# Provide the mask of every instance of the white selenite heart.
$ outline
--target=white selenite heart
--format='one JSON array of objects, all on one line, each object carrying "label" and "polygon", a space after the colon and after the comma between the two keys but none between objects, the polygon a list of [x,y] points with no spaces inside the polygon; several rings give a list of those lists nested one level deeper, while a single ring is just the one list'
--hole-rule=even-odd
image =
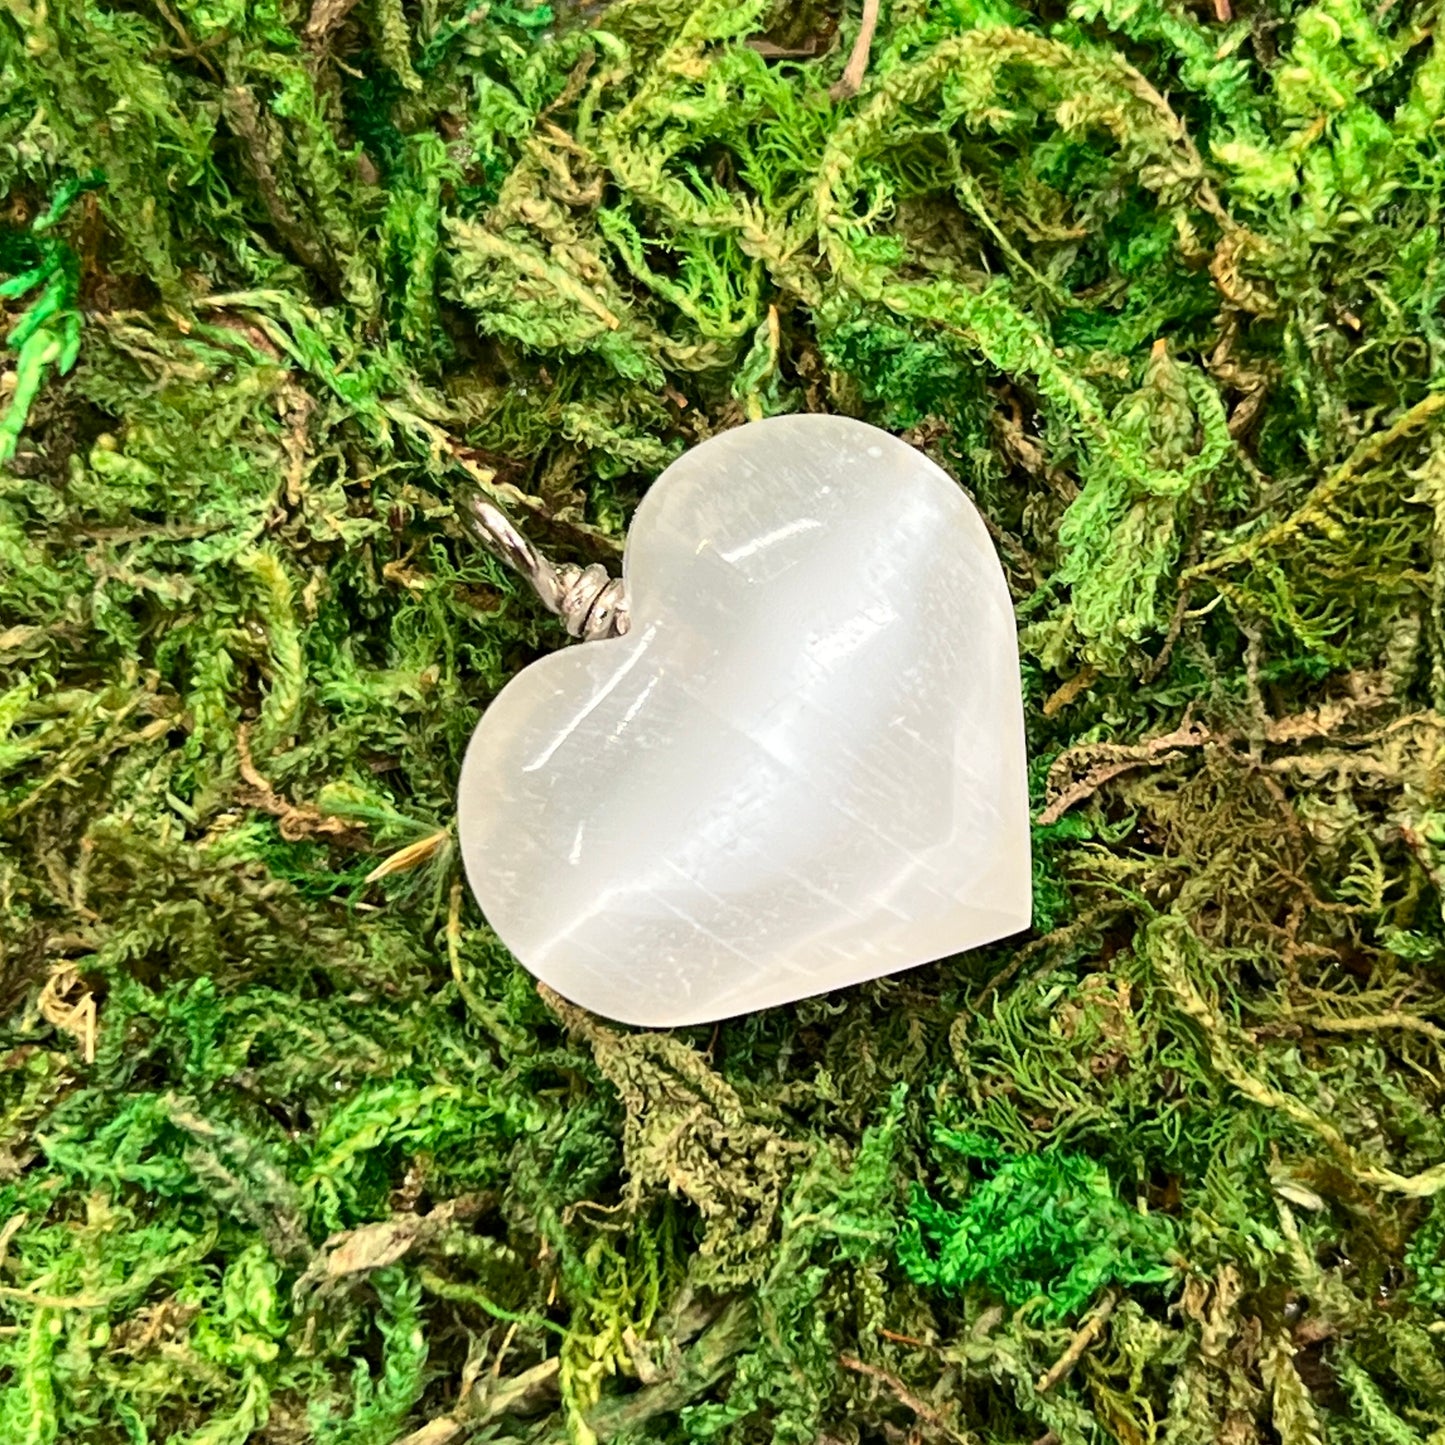
[{"label": "white selenite heart", "polygon": [[1022,709],[1013,614],[1002,571],[980,516],[956,484],[922,454],[881,430],[840,416],[792,415],[747,424],[706,441],[668,467],[637,507],[623,563],[633,622],[627,636],[561,650],[524,668],[486,710],[469,745],[460,782],[459,831],[468,880],[489,923],[524,967],[567,998],[610,1019],[656,1027],[704,1023],[881,976],[1013,934],[1030,923],[1031,881]]}]

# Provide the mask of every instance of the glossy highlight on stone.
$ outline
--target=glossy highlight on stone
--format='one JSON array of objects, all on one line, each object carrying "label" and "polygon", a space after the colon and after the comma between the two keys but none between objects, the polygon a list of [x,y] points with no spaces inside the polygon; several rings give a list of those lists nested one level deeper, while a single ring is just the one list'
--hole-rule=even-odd
[{"label": "glossy highlight on stone", "polygon": [[792,415],[751,423],[707,440],[667,468],[636,509],[623,562],[633,621],[627,636],[570,647],[527,666],[486,709],[468,748],[459,790],[459,833],[468,880],[489,923],[527,970],[572,1001],[614,1020],[656,1027],[703,1023],[821,993],[960,952],[1026,928],[1030,918],[1030,861],[1022,710],[1013,613],[1001,568],[980,516],[955,482],[913,447],[864,423],[834,416]]}]

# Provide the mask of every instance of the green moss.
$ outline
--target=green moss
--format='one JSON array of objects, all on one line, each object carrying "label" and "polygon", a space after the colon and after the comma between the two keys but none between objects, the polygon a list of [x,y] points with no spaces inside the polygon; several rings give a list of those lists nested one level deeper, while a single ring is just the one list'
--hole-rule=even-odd
[{"label": "green moss", "polygon": [[[0,1441],[420,1442],[966,1439],[985,1443],[1429,1440],[1445,1429],[1441,1308],[1445,841],[1439,762],[1445,690],[1444,56],[1431,9],[1411,3],[888,3],[858,96],[834,99],[862,6],[627,0],[595,5],[9,2],[0,23],[0,915]],[[990,520],[1020,616],[1037,851],[1032,935],[823,999],[667,1038],[613,1029],[537,992],[470,905],[451,833],[456,772],[475,717],[512,674],[565,638],[457,525],[458,499],[481,487],[559,557],[614,561],[639,496],[680,450],[751,415],[842,410],[908,435],[960,478]],[[1040,1392],[1086,1319],[1087,1348]]]},{"label": "green moss", "polygon": [[987,1176],[966,1190],[958,1208],[951,1211],[920,1188],[913,1197],[899,1255],[907,1274],[918,1284],[956,1294],[975,1286],[1017,1308],[1038,1303],[1047,1317],[1075,1316],[1110,1285],[1167,1284],[1175,1273],[1166,1261],[1173,1250],[1174,1232],[1168,1217],[1138,1213],[1122,1202],[1108,1174],[1087,1156],[1060,1150],[1004,1158],[988,1138],[939,1129],[935,1138],[940,1148],[983,1167]]}]

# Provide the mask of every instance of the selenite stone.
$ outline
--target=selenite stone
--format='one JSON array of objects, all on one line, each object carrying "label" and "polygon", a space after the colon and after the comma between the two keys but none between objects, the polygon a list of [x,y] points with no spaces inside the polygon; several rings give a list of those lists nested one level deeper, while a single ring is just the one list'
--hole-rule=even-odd
[{"label": "selenite stone", "polygon": [[636,510],[623,563],[633,622],[626,637],[572,646],[529,665],[490,704],[471,739],[460,781],[459,830],[467,877],[489,924],[528,971],[570,1000],[609,1018],[652,1027],[701,1023],[810,996],[957,953],[1027,927],[1031,877],[1021,697],[1013,614],[1001,569],[981,518],[955,482],[919,452],[876,428],[838,416],[794,415],[754,422],[709,439],[667,468]]}]

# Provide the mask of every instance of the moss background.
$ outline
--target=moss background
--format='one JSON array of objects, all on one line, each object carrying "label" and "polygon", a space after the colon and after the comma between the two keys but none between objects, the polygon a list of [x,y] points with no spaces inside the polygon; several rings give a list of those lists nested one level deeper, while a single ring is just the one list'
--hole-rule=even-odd
[{"label": "moss background", "polygon": [[[501,1440],[1200,1445],[1445,1442],[1445,321],[1445,49],[1437,0],[886,0],[860,93],[837,86],[863,16],[852,0],[633,0],[560,12],[524,0],[0,0],[0,299],[8,315],[0,407],[0,1442],[414,1445]],[[1036,919],[1026,938],[791,1008],[669,1036],[623,1031],[540,995],[485,928],[460,883],[451,827],[460,752],[479,712],[516,668],[565,642],[561,629],[460,531],[458,500],[480,488],[558,558],[615,561],[635,501],[679,450],[750,415],[841,410],[904,434],[960,478],[991,522],[1018,606],[1035,776]]]}]

